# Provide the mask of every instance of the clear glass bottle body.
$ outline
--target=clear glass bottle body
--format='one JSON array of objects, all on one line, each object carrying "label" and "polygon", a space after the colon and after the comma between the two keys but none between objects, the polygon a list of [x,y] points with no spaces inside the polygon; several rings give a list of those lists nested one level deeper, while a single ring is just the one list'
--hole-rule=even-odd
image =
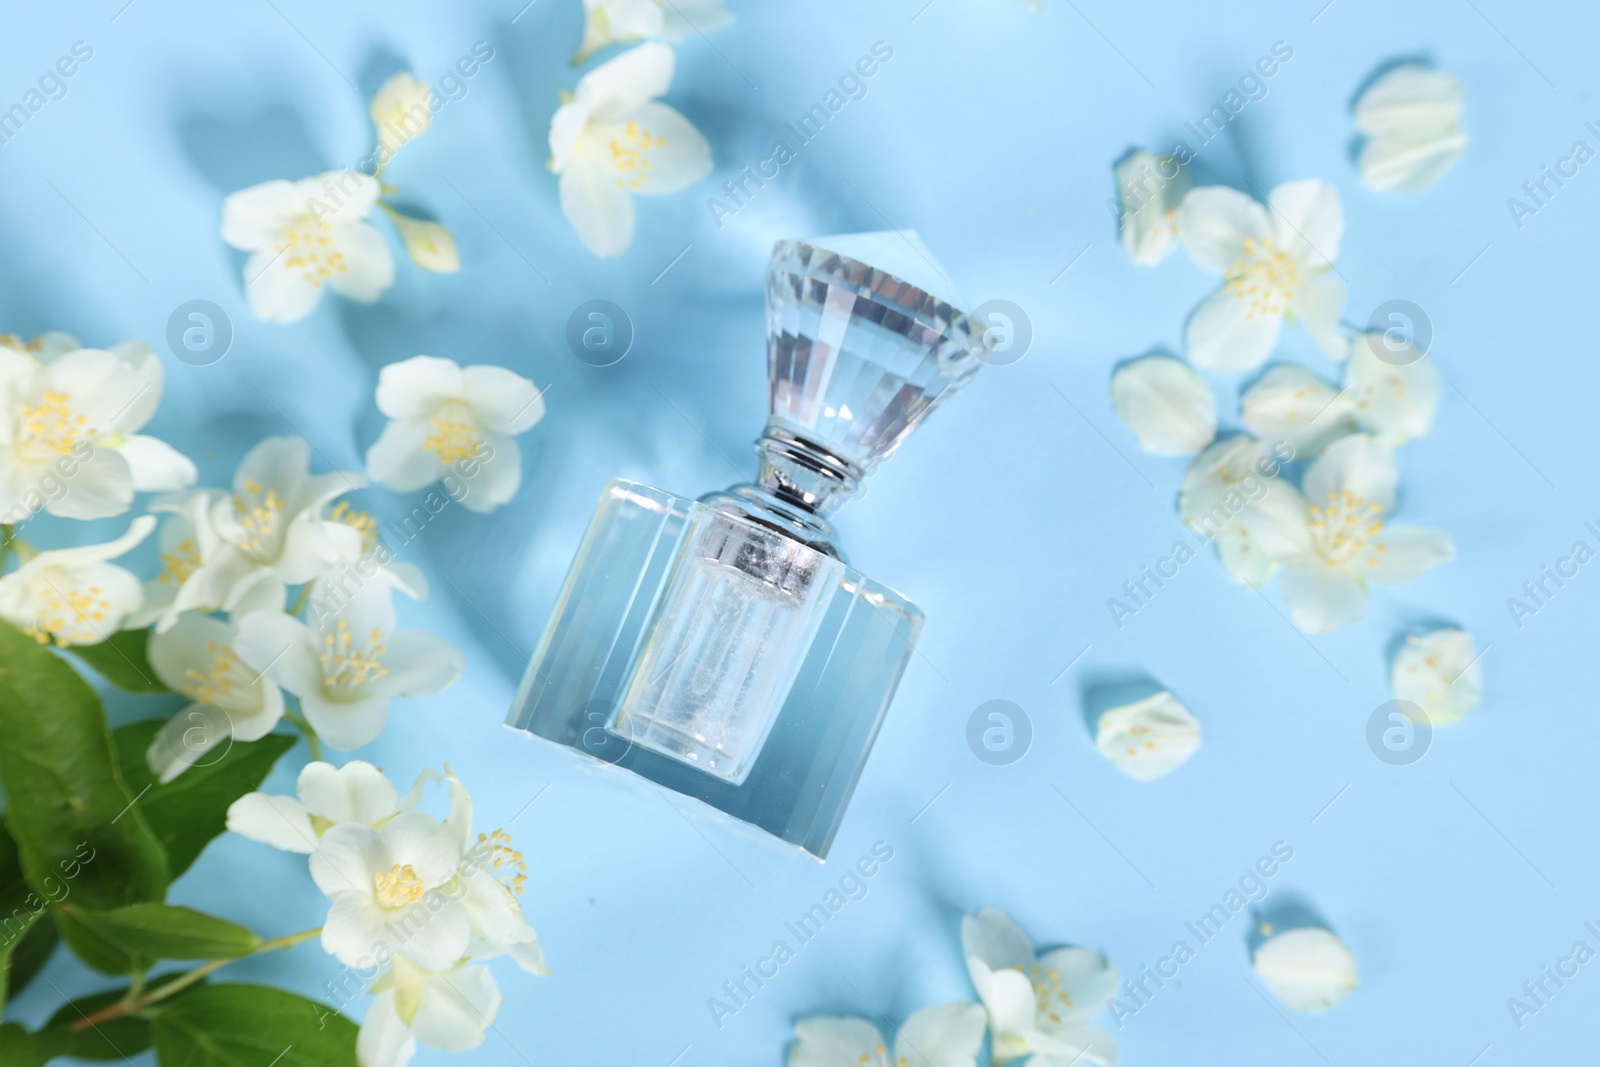
[{"label": "clear glass bottle body", "polygon": [[821,858],[825,855],[918,634],[923,615],[908,601],[817,548],[732,508],[680,497],[630,481],[607,484],[515,703],[508,723],[697,799]]}]

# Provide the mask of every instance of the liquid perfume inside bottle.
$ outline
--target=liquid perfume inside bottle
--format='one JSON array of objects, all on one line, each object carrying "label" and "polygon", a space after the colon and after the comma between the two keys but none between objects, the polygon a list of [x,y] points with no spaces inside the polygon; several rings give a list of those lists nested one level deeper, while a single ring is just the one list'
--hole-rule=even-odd
[{"label": "liquid perfume inside bottle", "polygon": [[913,234],[885,233],[778,243],[767,276],[769,418],[758,443],[758,480],[694,500],[621,479],[606,486],[509,715],[508,723],[698,801],[824,859],[920,630],[923,615],[910,601],[847,565],[828,517],[935,407],[962,387],[983,364],[981,340],[930,253]]}]

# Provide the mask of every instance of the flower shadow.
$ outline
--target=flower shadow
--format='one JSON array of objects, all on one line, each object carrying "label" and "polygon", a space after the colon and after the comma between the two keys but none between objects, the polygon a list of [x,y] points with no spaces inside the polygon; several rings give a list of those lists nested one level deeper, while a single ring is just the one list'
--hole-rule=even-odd
[{"label": "flower shadow", "polygon": [[1080,700],[1085,727],[1091,741],[1098,735],[1100,717],[1110,709],[1145,699],[1162,691],[1166,688],[1145,672],[1136,670],[1108,671],[1097,671],[1088,672],[1080,686]]},{"label": "flower shadow", "polygon": [[1324,917],[1308,900],[1293,892],[1276,893],[1270,900],[1263,900],[1260,906],[1251,908],[1252,923],[1246,935],[1246,954],[1252,958],[1261,945],[1271,937],[1289,930],[1311,927],[1332,930],[1331,926]]}]

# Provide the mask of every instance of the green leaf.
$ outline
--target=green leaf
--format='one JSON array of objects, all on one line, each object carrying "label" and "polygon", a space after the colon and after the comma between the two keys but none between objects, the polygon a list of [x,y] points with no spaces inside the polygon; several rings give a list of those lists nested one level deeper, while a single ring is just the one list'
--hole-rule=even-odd
[{"label": "green leaf", "polygon": [[151,1016],[153,1041],[159,1063],[166,1067],[327,1067],[355,1064],[357,1026],[348,1019],[312,1001],[278,989],[249,985],[226,984],[201,986],[169,1003],[156,1004],[145,1013]]},{"label": "green leaf", "polygon": [[79,921],[80,911],[68,911],[57,908],[53,913],[54,923],[61,939],[81,961],[100,973],[111,975],[126,975],[147,969],[151,961],[137,961],[99,934]]},{"label": "green leaf", "polygon": [[12,948],[10,964],[10,988],[13,992],[22,990],[46,963],[56,947],[59,940],[56,928],[50,921],[36,921],[31,928]]},{"label": "green leaf", "polygon": [[15,841],[0,827],[0,1007],[4,1004],[10,994],[23,988],[49,957],[57,942],[56,930],[51,923],[38,921],[48,906],[48,901],[33,892],[25,880]]},{"label": "green leaf", "polygon": [[10,626],[0,622],[0,776],[5,788],[7,825],[17,846],[21,868],[33,889],[47,892],[64,881],[76,902],[88,907],[107,908],[163,898],[168,879],[166,856],[120,776],[101,704],[88,683],[48,648]]},{"label": "green leaf", "polygon": [[92,645],[71,645],[67,650],[118,689],[141,694],[156,694],[172,692],[159,679],[149,663],[147,651],[149,631],[142,629],[118,631],[103,641]]},{"label": "green leaf", "polygon": [[189,908],[156,903],[142,903],[106,911],[92,911],[63,904],[59,910],[70,915],[81,926],[121,952],[148,960],[204,960],[241,957],[257,951],[262,940],[248,929]]},{"label": "green leaf", "polygon": [[42,1067],[58,1055],[16,1023],[6,1023],[0,1026],[0,1065],[7,1067]]},{"label": "green leaf", "polygon": [[121,989],[97,994],[69,1003],[58,1010],[35,1036],[35,1041],[50,1050],[53,1056],[69,1056],[80,1059],[122,1062],[151,1048],[151,1028],[148,1020],[130,1015],[100,1021],[83,1030],[73,1030],[72,1025],[95,1011],[125,998],[129,990]]},{"label": "green leaf", "polygon": [[292,735],[269,735],[256,742],[235,742],[218,757],[215,750],[206,756],[207,763],[189,768],[168,784],[158,784],[144,756],[157,732],[165,725],[165,720],[149,720],[130,724],[113,731],[113,740],[124,779],[132,790],[142,794],[138,807],[167,852],[172,879],[186,871],[209,842],[224,831],[227,807],[240,797],[258,788],[279,757],[296,743]]}]

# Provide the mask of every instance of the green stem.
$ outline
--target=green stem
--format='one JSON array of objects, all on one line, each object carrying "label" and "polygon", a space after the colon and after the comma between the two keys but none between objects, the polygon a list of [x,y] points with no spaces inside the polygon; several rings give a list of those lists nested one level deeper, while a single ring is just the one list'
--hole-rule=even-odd
[{"label": "green stem", "polygon": [[13,527],[9,524],[0,524],[0,574],[4,571],[5,563],[11,549],[11,543],[14,537]]},{"label": "green stem", "polygon": [[298,616],[305,607],[309,601],[312,590],[313,582],[308,582],[301,586],[297,597],[287,610],[287,614],[291,616]]},{"label": "green stem", "polygon": [[[146,993],[136,994],[131,988],[129,997],[82,1017],[71,1024],[71,1029],[77,1031],[89,1029],[104,1021],[129,1015],[176,994],[200,981],[213,972],[234,961],[234,957],[210,960],[191,971],[153,989]],[[293,947],[321,934],[322,928],[318,927],[282,937],[261,942],[253,954]]]},{"label": "green stem", "polygon": [[292,710],[285,708],[284,718],[297,728],[306,737],[310,757],[313,762],[321,762],[321,751],[319,738],[314,727],[301,715]]}]

